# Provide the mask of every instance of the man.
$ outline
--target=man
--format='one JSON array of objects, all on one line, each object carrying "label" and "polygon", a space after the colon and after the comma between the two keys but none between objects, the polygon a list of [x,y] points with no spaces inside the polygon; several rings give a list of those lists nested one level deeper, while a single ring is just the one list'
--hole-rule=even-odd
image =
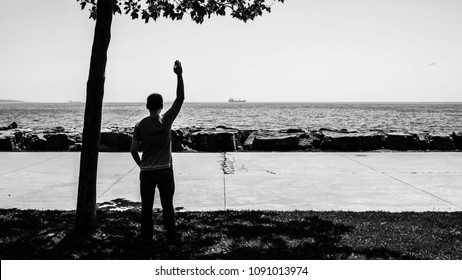
[{"label": "man", "polygon": [[[163,224],[166,231],[166,237],[169,242],[174,242],[176,237],[173,198],[175,189],[172,165],[171,142],[171,127],[180,110],[184,100],[184,88],[181,63],[177,60],[174,65],[174,72],[177,76],[177,85],[176,98],[169,110],[162,115],[160,114],[163,107],[163,100],[161,95],[155,93],[148,96],[146,106],[149,111],[149,115],[136,124],[135,127],[131,148],[132,157],[140,168],[140,188],[142,205],[141,214],[141,236],[143,240],[152,240],[153,230],[153,222],[152,211],[156,186],[159,191],[161,203],[163,211]],[[138,152],[141,144],[142,156],[141,160]]]}]

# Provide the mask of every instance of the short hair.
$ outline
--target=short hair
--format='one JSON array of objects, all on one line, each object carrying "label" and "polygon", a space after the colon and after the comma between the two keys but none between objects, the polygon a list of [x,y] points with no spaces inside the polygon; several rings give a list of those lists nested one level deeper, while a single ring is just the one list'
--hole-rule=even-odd
[{"label": "short hair", "polygon": [[163,100],[162,95],[161,95],[157,93],[152,93],[154,94],[150,94],[147,99],[147,103],[146,106],[148,110],[155,110],[162,109],[163,107]]}]

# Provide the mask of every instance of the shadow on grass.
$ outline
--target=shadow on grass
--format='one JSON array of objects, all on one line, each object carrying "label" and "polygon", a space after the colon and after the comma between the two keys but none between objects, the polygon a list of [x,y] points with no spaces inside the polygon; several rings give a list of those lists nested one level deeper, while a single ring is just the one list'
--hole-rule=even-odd
[{"label": "shadow on grass", "polygon": [[[461,237],[460,216],[449,213],[417,213],[351,212],[328,212],[294,211],[290,212],[258,211],[180,212],[176,214],[179,239],[175,245],[167,245],[161,225],[161,211],[155,211],[154,215],[156,222],[153,242],[143,243],[139,239],[140,223],[139,203],[118,199],[108,204],[101,205],[103,210],[98,210],[97,221],[98,227],[92,236],[80,239],[72,234],[74,215],[73,211],[51,211],[0,209],[0,259],[377,259],[460,258]],[[446,239],[450,241],[428,246],[432,241]],[[434,222],[446,218],[444,223]],[[114,209],[124,209],[127,211],[114,211]],[[416,231],[420,225],[423,231]]]}]

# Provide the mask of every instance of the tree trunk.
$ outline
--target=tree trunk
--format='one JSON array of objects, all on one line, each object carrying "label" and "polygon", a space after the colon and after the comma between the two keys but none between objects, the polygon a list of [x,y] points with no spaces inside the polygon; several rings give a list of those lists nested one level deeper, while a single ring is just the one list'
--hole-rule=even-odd
[{"label": "tree trunk", "polygon": [[82,141],[82,146],[80,162],[80,168],[78,188],[78,195],[74,229],[77,234],[89,234],[94,230],[96,223],[96,183],[97,177],[98,157],[100,145],[100,137],[103,97],[104,93],[105,72],[107,59],[107,52],[111,35],[111,28],[114,0],[98,0],[97,7],[97,17],[91,56],[89,75],[86,92],[87,90]]}]

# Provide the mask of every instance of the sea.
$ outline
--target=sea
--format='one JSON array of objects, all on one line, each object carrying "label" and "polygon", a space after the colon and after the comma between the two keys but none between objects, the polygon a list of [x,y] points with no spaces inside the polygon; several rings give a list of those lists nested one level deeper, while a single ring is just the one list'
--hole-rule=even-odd
[{"label": "sea", "polygon": [[[219,126],[224,126],[239,129],[261,129],[276,130],[294,128],[299,128],[307,130],[332,129],[356,130],[360,132],[374,130],[406,132],[413,131],[443,133],[451,133],[455,131],[462,131],[462,103],[256,103],[252,102],[238,103],[190,103],[186,102],[172,128],[193,127],[211,128]],[[82,132],[85,103],[68,102],[70,103],[0,103],[0,127],[16,122],[20,128],[41,131],[60,126],[64,127],[69,132]],[[129,128],[148,114],[144,103],[103,103],[102,129],[123,128]],[[171,103],[166,103],[163,108],[168,109]]]}]

